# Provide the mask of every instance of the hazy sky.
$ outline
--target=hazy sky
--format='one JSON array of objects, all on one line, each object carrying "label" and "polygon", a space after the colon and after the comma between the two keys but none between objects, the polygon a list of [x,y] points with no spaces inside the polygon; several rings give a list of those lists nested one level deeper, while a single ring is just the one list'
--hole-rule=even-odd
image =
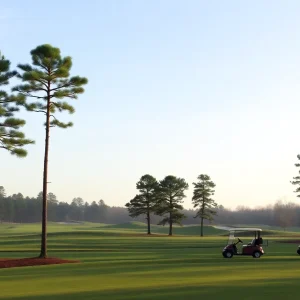
[{"label": "hazy sky", "polygon": [[[63,1],[54,0],[48,5],[42,1],[15,1],[0,0],[0,49],[14,64],[31,62],[29,52],[38,45],[48,43],[60,48],[63,55],[70,55],[73,59],[72,75],[86,76],[90,80],[85,92],[75,104],[76,114],[62,118],[74,122],[74,127],[66,130],[54,129],[51,133],[49,167],[49,190],[56,194],[60,201],[69,201],[78,196],[89,202],[103,198],[108,205],[123,205],[136,194],[135,184],[142,175],[148,173],[161,180],[166,174],[185,178],[190,185],[184,207],[191,207],[192,183],[200,173],[208,174],[216,184],[215,200],[226,207],[235,207],[239,205],[255,206],[273,203],[281,197],[297,202],[290,180],[298,173],[294,165],[300,149],[300,0],[264,1],[260,0],[252,1],[149,0]],[[17,159],[2,149],[0,181],[9,194],[20,192],[27,196],[36,196],[42,188],[42,174],[44,138],[43,115],[23,113],[28,123],[24,129],[28,137],[36,140],[36,145],[28,147],[29,153],[27,159]]]}]

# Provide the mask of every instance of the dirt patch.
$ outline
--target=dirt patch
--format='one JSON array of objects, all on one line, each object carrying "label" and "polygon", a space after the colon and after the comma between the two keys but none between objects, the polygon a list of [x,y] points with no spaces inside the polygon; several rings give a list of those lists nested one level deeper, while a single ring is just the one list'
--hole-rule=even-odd
[{"label": "dirt patch", "polygon": [[280,240],[276,242],[283,243],[296,244],[300,245],[300,240]]},{"label": "dirt patch", "polygon": [[72,260],[65,260],[57,258],[32,258],[12,259],[4,259],[0,258],[0,268],[4,268],[23,267],[35,266],[44,265],[60,264],[73,263],[77,263],[80,261]]}]

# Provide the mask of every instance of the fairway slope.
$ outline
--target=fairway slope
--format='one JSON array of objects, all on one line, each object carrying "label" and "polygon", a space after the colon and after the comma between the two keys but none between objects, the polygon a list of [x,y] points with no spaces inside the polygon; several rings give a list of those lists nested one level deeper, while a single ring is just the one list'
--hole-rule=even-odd
[{"label": "fairway slope", "polygon": [[[1,299],[16,300],[68,300],[93,300],[97,299],[114,300],[169,300],[230,299],[235,295],[244,300],[298,299],[300,274],[299,270],[300,256],[296,253],[298,245],[279,241],[300,241],[299,237],[280,237],[272,234],[263,240],[269,240],[268,247],[264,247],[265,255],[259,259],[243,256],[226,259],[222,257],[222,250],[229,238],[220,234],[229,232],[205,226],[204,237],[200,237],[200,225],[183,226],[174,228],[174,237],[167,236],[168,226],[153,226],[153,235],[147,238],[145,224],[136,222],[119,225],[100,225],[91,223],[82,225],[49,224],[48,253],[50,257],[58,257],[64,260],[58,262],[53,259],[43,260],[36,259],[28,265],[28,257],[38,256],[40,249],[40,224],[19,225],[8,230],[8,225],[0,225],[0,264],[4,265],[0,270],[0,281]],[[245,237],[240,236],[245,245],[252,240],[252,236]],[[166,230],[159,235],[154,232],[160,230]]]},{"label": "fairway slope", "polygon": [[[128,222],[128,223],[108,225],[100,228],[102,229],[109,230],[118,231],[122,230],[122,233],[125,234],[129,232],[134,232],[143,234],[147,232],[147,224],[140,222]],[[173,225],[173,234],[181,236],[200,236],[201,229],[200,225],[187,225],[181,226],[177,225]],[[203,229],[204,235],[215,236],[224,234],[224,230],[213,227],[214,226],[205,225]],[[155,235],[168,235],[169,228],[166,226],[151,224],[151,233]]]}]

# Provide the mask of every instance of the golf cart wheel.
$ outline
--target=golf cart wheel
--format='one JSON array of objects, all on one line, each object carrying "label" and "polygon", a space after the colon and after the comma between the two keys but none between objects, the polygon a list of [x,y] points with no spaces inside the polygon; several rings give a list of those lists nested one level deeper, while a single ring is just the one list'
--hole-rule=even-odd
[{"label": "golf cart wheel", "polygon": [[297,250],[298,255],[300,255],[300,249]]},{"label": "golf cart wheel", "polygon": [[253,258],[260,258],[261,257],[261,253],[259,251],[255,251],[253,254]]},{"label": "golf cart wheel", "polygon": [[233,257],[233,253],[230,251],[225,251],[223,254],[224,258],[232,258]]}]

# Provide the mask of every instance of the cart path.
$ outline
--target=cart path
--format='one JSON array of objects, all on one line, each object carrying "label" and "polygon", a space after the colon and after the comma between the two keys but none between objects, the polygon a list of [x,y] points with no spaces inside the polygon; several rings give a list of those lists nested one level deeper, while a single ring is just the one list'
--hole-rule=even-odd
[{"label": "cart path", "polygon": [[221,226],[213,226],[214,228],[222,230],[231,231],[229,230],[235,229],[233,227]]}]

